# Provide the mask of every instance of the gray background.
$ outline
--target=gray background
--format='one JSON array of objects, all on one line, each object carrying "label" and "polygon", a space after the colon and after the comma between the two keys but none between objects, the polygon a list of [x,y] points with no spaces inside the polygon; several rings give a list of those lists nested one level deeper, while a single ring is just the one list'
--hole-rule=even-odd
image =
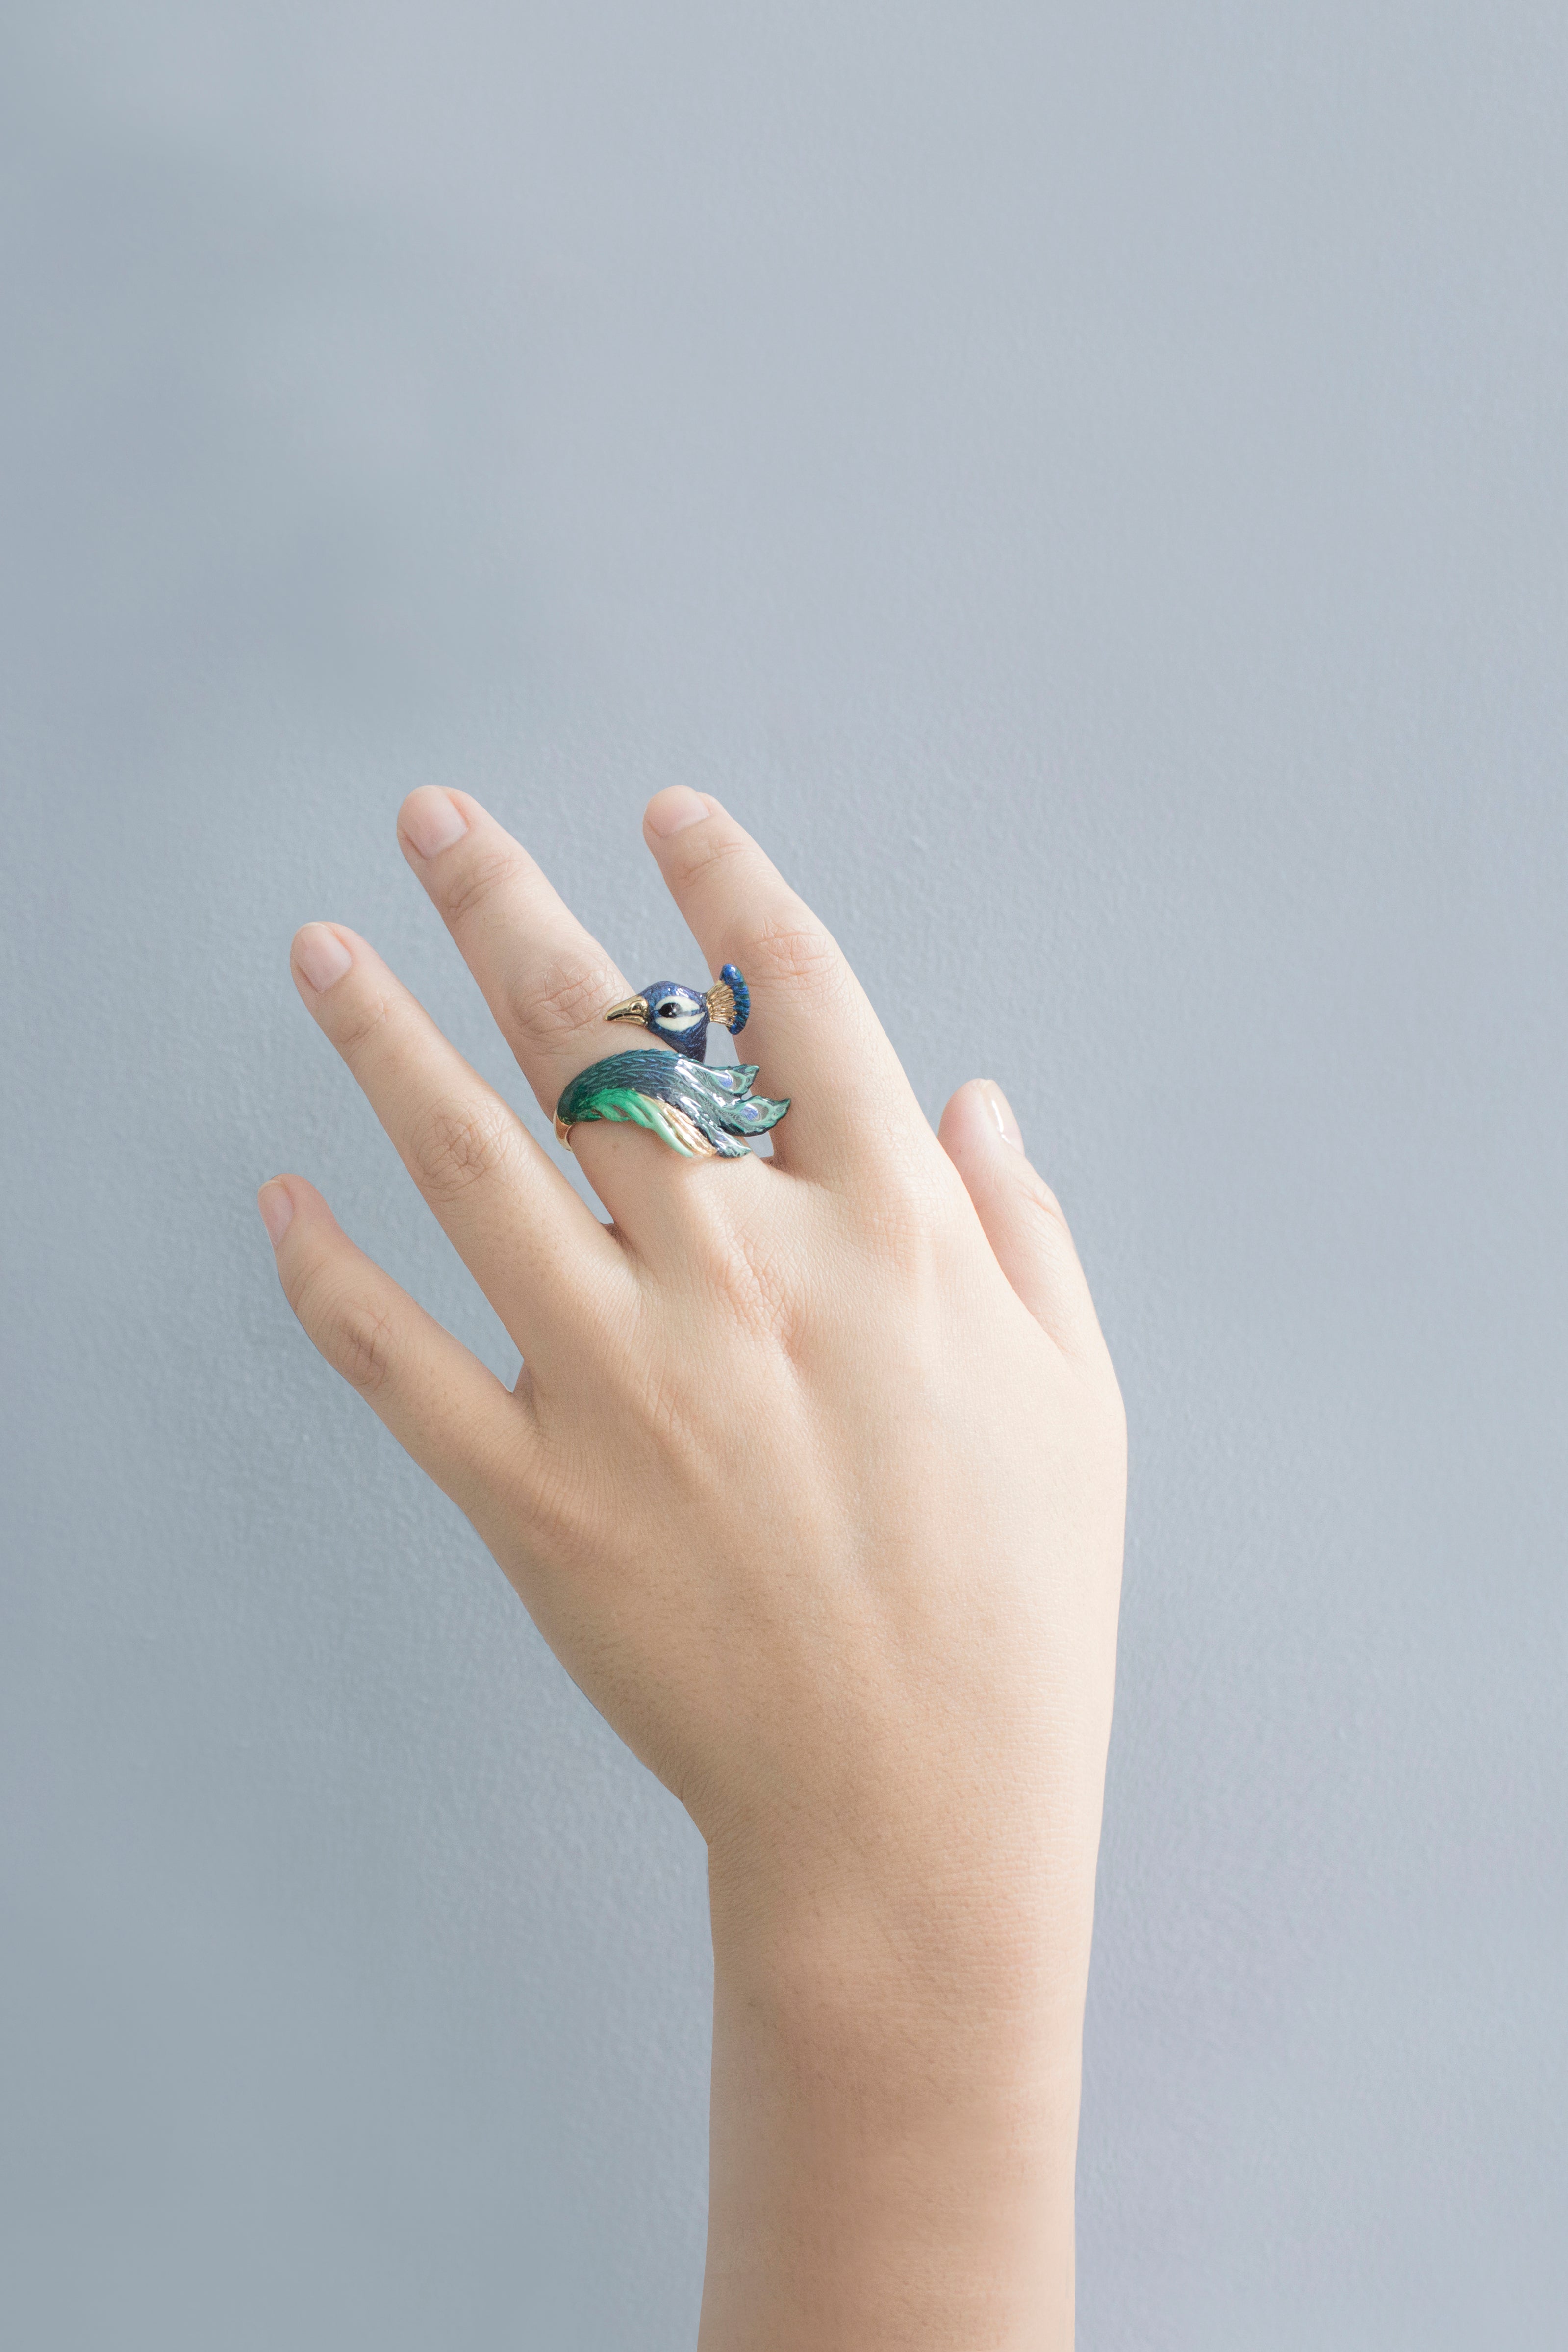
[{"label": "gray background", "polygon": [[431,779],[472,788],[518,830],[632,972],[696,967],[637,834],[643,796],[676,780],[722,792],[843,937],[931,1110],[977,1069],[1001,1076],[1076,1223],[1130,1400],[1135,1480],[1080,2156],[1081,2342],[1093,2352],[1555,2347],[1564,2342],[1563,1161],[1568,22],[1531,5],[800,5],[32,3],[8,14],[1,55],[5,1319],[0,2336],[22,2352],[615,2352],[691,2345],[701,2270],[708,1968],[700,1844],[559,1672],[468,1532],[310,1353],[278,1295],[251,1192],[279,1166],[312,1174],[354,1234],[500,1366],[507,1350],[289,985],[292,927],[327,914],[369,933],[485,1069],[521,1091],[392,836],[400,795]]}]

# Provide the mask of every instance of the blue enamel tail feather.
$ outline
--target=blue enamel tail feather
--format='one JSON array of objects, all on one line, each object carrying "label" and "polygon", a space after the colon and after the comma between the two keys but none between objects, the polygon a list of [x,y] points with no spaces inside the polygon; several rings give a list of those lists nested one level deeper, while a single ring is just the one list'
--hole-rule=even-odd
[{"label": "blue enamel tail feather", "polygon": [[571,1081],[556,1104],[556,1134],[569,1145],[573,1125],[594,1120],[625,1121],[645,1127],[686,1156],[745,1157],[747,1138],[766,1132],[784,1116],[790,1102],[752,1096],[755,1065],[709,1068],[702,1062],[710,1024],[721,1024],[737,1035],[750,1017],[750,992],[738,967],[725,963],[718,982],[703,993],[672,982],[659,982],[607,1010],[605,1021],[636,1023],[664,1041],[674,1052],[643,1050],[619,1054],[592,1066]]}]

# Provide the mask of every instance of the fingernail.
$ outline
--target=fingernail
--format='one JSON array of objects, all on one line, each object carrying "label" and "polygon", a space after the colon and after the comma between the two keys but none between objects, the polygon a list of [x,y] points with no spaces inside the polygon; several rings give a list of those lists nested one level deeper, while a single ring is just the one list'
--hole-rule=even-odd
[{"label": "fingernail", "polygon": [[411,796],[402,812],[402,829],[420,856],[430,861],[462,837],[468,828],[468,821],[447,793],[436,788],[425,788]]},{"label": "fingernail", "polygon": [[288,1189],[281,1181],[271,1180],[262,1187],[258,1195],[258,1207],[272,1246],[276,1250],[294,1214],[294,1205]]},{"label": "fingernail", "polygon": [[707,818],[711,813],[705,800],[689,787],[673,787],[661,792],[649,803],[647,812],[647,822],[651,831],[664,838],[672,835],[686,826]]},{"label": "fingernail", "polygon": [[1021,1151],[1024,1148],[1022,1134],[1007,1098],[994,1080],[982,1081],[981,1090],[988,1110],[1002,1139],[1013,1148]]},{"label": "fingernail", "polygon": [[347,972],[352,963],[352,953],[326,924],[314,924],[306,927],[295,937],[292,961],[316,992],[324,992]]}]

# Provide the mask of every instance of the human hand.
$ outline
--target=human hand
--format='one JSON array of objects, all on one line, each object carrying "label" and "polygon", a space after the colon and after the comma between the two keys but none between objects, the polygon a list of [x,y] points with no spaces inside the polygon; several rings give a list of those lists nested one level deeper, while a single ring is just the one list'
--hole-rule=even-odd
[{"label": "human hand", "polygon": [[[286,1293],[311,1339],[476,1525],[574,1680],[688,1809],[709,1846],[716,1981],[713,2182],[703,2347],[1055,2346],[1071,2341],[1071,2182],[1080,2025],[1112,1679],[1125,1449],[1117,1386],[1067,1228],[986,1081],[960,1088],[934,1137],[839,950],[718,803],[679,788],[650,803],[645,835],[711,970],[738,963],[752,992],[745,1055],[792,1107],[764,1160],[685,1160],[635,1128],[579,1125],[572,1143],[613,1224],[600,1223],[500,1097],[475,1076],[367,944],[337,925],[310,924],[294,941],[295,981],[524,1358],[510,1392],[351,1244],[302,1178],[276,1178],[260,1194]],[[514,841],[468,796],[429,787],[404,803],[398,835],[546,1111],[576,1072],[616,1047],[602,1016],[628,985]]]}]

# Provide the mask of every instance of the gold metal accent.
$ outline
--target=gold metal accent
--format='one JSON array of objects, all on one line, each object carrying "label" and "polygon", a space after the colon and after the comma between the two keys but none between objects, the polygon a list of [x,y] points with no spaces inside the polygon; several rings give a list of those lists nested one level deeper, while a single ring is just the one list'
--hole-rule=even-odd
[{"label": "gold metal accent", "polygon": [[703,999],[710,1021],[727,1026],[733,1020],[736,1009],[736,1002],[732,986],[727,982],[721,981],[713,984]]},{"label": "gold metal accent", "polygon": [[[661,1103],[660,1108],[666,1120],[680,1138],[692,1157],[719,1157],[716,1147],[690,1117],[678,1107],[668,1103]],[[572,1139],[575,1126],[564,1122],[557,1112],[553,1120],[554,1133],[566,1150],[574,1150]]]},{"label": "gold metal accent", "polygon": [[697,1157],[717,1156],[717,1148],[704,1134],[692,1118],[677,1106],[665,1102],[659,1105],[667,1122],[679,1136],[690,1155]]},{"label": "gold metal accent", "polygon": [[635,995],[612,1006],[604,1016],[605,1023],[632,1022],[641,1025],[647,1025],[649,1009],[646,996]]}]

